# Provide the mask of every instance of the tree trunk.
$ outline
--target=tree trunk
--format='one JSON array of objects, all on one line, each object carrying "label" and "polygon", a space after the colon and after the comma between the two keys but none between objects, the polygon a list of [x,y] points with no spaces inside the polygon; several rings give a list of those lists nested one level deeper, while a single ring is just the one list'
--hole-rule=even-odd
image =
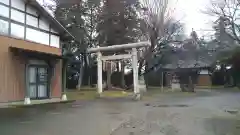
[{"label": "tree trunk", "polygon": [[77,88],[79,91],[81,89],[82,81],[83,75],[84,75],[83,71],[84,67],[84,61],[82,56],[81,58],[81,62],[79,72],[79,76]]},{"label": "tree trunk", "polygon": [[179,75],[179,79],[180,87],[182,92],[187,92],[188,91],[187,88],[188,90],[186,83],[189,83],[185,81],[185,77],[182,73],[180,74]]},{"label": "tree trunk", "polygon": [[91,70],[90,72],[91,69],[89,60],[89,56],[84,55],[84,65],[85,63],[84,67],[84,71],[86,78],[83,78],[87,80],[86,84],[89,86],[91,85],[91,79],[90,81],[91,75]]},{"label": "tree trunk", "polygon": [[67,66],[68,66],[67,62],[63,60],[63,64],[61,65],[63,65],[62,70],[62,92],[65,92],[67,88],[66,87],[67,73]]},{"label": "tree trunk", "polygon": [[89,85],[89,80],[90,76],[89,67],[90,69],[89,65],[90,67],[89,61],[89,57],[86,55],[83,56],[84,60],[84,72],[86,76],[87,83],[85,83]]},{"label": "tree trunk", "polygon": [[121,87],[124,88],[125,88],[125,77],[124,79],[125,75],[124,72],[125,74],[125,65],[124,61],[121,61]]},{"label": "tree trunk", "polygon": [[139,63],[138,71],[139,77],[142,73],[142,68],[144,63],[144,59],[141,59]]},{"label": "tree trunk", "polygon": [[89,74],[88,81],[87,85],[90,86],[91,86],[91,79],[90,72],[87,74]]},{"label": "tree trunk", "polygon": [[[148,80],[149,82],[147,74],[148,73],[144,74],[144,78],[146,87],[147,90],[149,87],[149,85]],[[145,72],[147,72],[148,68],[148,63],[146,63],[145,66]]]},{"label": "tree trunk", "polygon": [[186,92],[187,91],[185,85],[186,84],[180,83],[180,87],[182,92]]},{"label": "tree trunk", "polygon": [[111,83],[111,63],[107,63],[107,71],[106,71],[107,73],[107,77],[106,90],[108,90],[112,88]]},{"label": "tree trunk", "polygon": [[191,75],[190,77],[189,75],[189,79],[188,90],[190,92],[194,92],[194,85],[192,79]]},{"label": "tree trunk", "polygon": [[88,86],[92,86],[92,82],[91,84],[92,80],[91,82],[92,75],[92,71],[91,68],[92,68],[89,64],[88,71],[88,77],[89,75],[88,80]]},{"label": "tree trunk", "polygon": [[119,62],[118,61],[116,66],[117,72],[120,72]]}]

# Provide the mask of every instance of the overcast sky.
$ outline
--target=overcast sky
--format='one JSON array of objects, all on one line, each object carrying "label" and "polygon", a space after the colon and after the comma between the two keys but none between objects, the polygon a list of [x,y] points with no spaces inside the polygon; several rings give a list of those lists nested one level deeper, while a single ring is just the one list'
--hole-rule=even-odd
[{"label": "overcast sky", "polygon": [[178,0],[176,6],[177,4],[176,12],[177,16],[178,16],[183,18],[182,22],[185,23],[186,27],[186,32],[189,36],[188,32],[189,34],[192,30],[192,28],[196,31],[199,36],[208,35],[212,33],[212,31],[205,31],[208,30],[212,30],[212,23],[214,20],[214,18],[202,12],[203,10],[207,10],[205,9],[210,6],[210,0]]}]

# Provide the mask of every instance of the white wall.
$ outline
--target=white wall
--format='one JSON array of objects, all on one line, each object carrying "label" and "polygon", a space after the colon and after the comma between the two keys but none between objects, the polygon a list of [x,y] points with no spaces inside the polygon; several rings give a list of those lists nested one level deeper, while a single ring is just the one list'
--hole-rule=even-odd
[{"label": "white wall", "polygon": [[49,43],[49,35],[50,34],[46,33],[36,30],[29,28],[27,28],[26,35],[26,39],[32,41],[42,44],[46,44],[47,46]]},{"label": "white wall", "polygon": [[209,71],[207,70],[201,70],[199,74],[202,75],[208,75],[209,73]]},{"label": "white wall", "polygon": [[[9,0],[0,0],[0,4],[1,3],[7,4],[5,5],[0,5],[0,16],[5,17],[5,19],[0,19],[0,34],[8,35],[9,27],[9,21],[6,19],[10,17],[9,12],[10,9],[11,11],[11,15],[10,28],[11,26],[10,36],[17,38],[25,39],[24,38],[24,34],[26,33],[26,41],[27,40],[42,44],[43,44],[58,48],[60,47],[60,37],[54,34],[58,34],[58,31],[53,28],[50,27],[50,23],[45,17],[38,13],[38,10],[33,7],[29,5],[26,5],[26,13],[24,13],[25,11],[25,5],[24,0],[11,0],[12,8],[9,8],[7,5],[9,5]],[[26,32],[25,31],[25,23],[26,25]],[[26,15],[26,20],[25,18]]]},{"label": "white wall", "polygon": [[51,38],[50,46],[60,48],[60,40],[59,36],[53,35],[51,35],[51,36],[50,40]]}]

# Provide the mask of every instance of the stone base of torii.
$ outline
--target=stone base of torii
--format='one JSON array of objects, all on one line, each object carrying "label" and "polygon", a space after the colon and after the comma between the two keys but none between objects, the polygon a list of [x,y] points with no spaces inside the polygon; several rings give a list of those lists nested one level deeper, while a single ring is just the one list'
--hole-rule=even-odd
[{"label": "stone base of torii", "polygon": [[[137,49],[142,47],[146,47],[150,46],[150,43],[148,42],[138,42],[140,43],[135,43],[118,45],[108,46],[104,47],[90,48],[86,51],[89,53],[97,53],[97,69],[98,73],[97,78],[98,76],[97,86],[98,94],[101,95],[103,91],[102,71],[102,65],[103,61],[117,60],[124,59],[132,59],[133,75],[134,97],[133,95],[133,97],[136,101],[137,100],[141,99],[141,93],[146,91],[146,87],[145,82],[143,77],[139,77],[138,74],[138,64]],[[110,56],[102,56],[102,52],[109,51],[130,50],[128,49],[132,49],[131,54],[116,55]]]}]

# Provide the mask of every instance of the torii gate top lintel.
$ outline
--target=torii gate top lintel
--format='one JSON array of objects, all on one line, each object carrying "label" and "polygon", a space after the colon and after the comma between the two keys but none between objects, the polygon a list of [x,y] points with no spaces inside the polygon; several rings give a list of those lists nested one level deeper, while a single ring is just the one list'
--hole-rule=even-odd
[{"label": "torii gate top lintel", "polygon": [[88,49],[87,52],[90,53],[105,51],[115,51],[123,49],[127,50],[128,49],[136,48],[147,47],[151,45],[150,42],[140,42],[136,43],[131,43],[127,44],[115,45],[103,47],[91,48]]}]

